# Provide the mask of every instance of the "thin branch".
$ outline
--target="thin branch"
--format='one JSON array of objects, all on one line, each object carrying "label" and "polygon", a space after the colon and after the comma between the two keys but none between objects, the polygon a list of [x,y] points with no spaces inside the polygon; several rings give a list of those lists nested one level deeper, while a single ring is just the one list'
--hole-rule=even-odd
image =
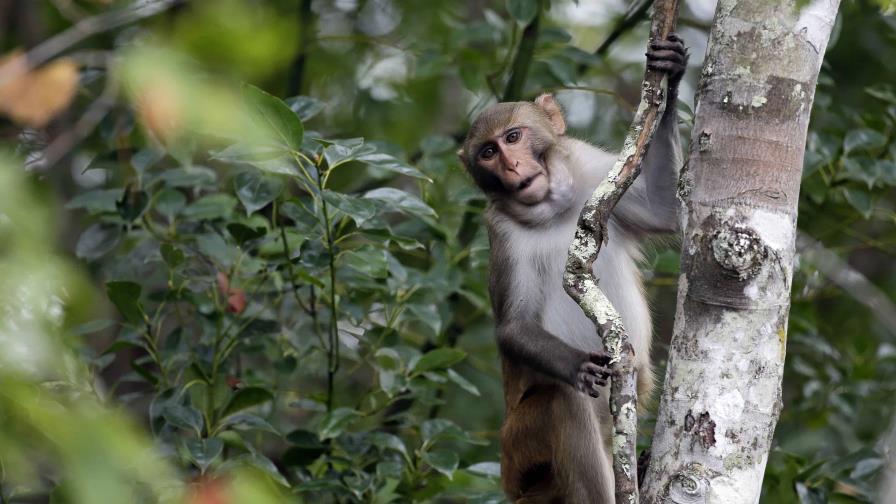
[{"label": "thin branch", "polygon": [[[592,267],[607,237],[606,231],[611,211],[639,173],[643,158],[666,107],[666,80],[663,74],[648,68],[645,72],[640,103],[628,133],[619,159],[609,173],[606,180],[599,185],[582,210],[573,242],[570,247],[564,278],[564,286],[568,294],[580,305],[584,312],[595,324],[602,338],[606,351],[610,353],[613,373],[610,396],[610,406],[614,424],[612,445],[614,461],[615,499],[617,503],[637,503],[638,495],[636,445],[637,431],[637,404],[636,371],[633,366],[634,351],[618,313],[600,289]],[[650,41],[663,40],[673,31],[677,20],[678,0],[657,0],[650,29]]]},{"label": "thin branch", "polygon": [[91,36],[123,26],[161,13],[184,0],[144,0],[136,2],[135,6],[107,12],[81,20],[66,30],[50,38],[27,52],[24,58],[25,64],[21,63],[22,59],[16,58],[0,67],[0,85],[5,83],[43,64]]},{"label": "thin branch", "polygon": [[71,151],[74,147],[92,133],[105,116],[110,112],[117,102],[119,86],[116,78],[112,73],[107,72],[105,87],[100,95],[86,110],[73,127],[59,135],[44,151],[43,167],[47,169],[52,167]]},{"label": "thin branch", "polygon": [[511,68],[511,74],[504,91],[501,101],[517,101],[521,99],[524,87],[534,54],[540,28],[540,22],[544,5],[543,0],[539,0],[536,15],[525,27],[515,56]]},{"label": "thin branch", "polygon": [[[594,52],[596,56],[605,56],[609,49],[616,41],[619,37],[633,28],[641,21],[645,18],[649,7],[653,4],[653,0],[634,0],[627,9],[624,15],[617,20],[617,22],[607,36]],[[583,63],[577,67],[577,73],[580,75],[587,70],[588,65]]]},{"label": "thin branch", "polygon": [[796,246],[801,257],[815,265],[818,270],[835,284],[859,302],[866,306],[891,334],[896,338],[896,306],[882,290],[875,285],[864,275],[850,265],[843,259],[807,234],[800,232],[797,237]]}]

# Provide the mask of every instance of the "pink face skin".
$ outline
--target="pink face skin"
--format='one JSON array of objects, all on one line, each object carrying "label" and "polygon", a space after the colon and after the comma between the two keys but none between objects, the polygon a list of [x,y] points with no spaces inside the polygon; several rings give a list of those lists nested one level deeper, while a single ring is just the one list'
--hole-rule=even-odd
[{"label": "pink face skin", "polygon": [[530,130],[526,127],[515,127],[506,130],[493,138],[482,146],[476,156],[478,165],[496,175],[514,199],[526,205],[536,205],[545,199],[549,191],[549,180],[547,170],[531,150],[531,143],[529,139]]}]

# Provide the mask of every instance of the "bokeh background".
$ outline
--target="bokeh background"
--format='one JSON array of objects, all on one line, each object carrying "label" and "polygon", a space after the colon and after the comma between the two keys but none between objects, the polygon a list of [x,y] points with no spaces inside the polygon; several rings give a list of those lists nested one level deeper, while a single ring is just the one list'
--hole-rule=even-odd
[{"label": "bokeh background", "polygon": [[[637,104],[647,33],[648,1],[574,0],[0,0],[0,352],[0,502],[483,502],[500,502],[497,433],[503,413],[500,376],[485,281],[488,245],[480,216],[485,204],[454,155],[471,117],[494,101],[531,99],[548,90],[563,104],[573,134],[617,150]],[[805,160],[783,406],[764,482],[763,503],[876,502],[894,450],[891,424],[896,406],[896,190],[896,7],[888,0],[844,0],[819,80]],[[679,243],[672,238],[648,244],[643,270],[654,310],[655,358],[662,367],[674,314]],[[678,29],[692,52],[678,110],[685,145],[689,141],[694,93],[715,5],[711,0],[684,0]],[[653,409],[645,414],[641,446],[649,446]]]}]

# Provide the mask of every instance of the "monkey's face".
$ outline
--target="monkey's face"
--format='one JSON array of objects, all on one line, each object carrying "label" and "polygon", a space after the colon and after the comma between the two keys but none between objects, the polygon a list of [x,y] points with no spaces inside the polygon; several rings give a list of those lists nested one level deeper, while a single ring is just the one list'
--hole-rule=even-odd
[{"label": "monkey's face", "polygon": [[476,168],[487,172],[499,182],[505,194],[526,205],[537,205],[546,198],[550,188],[549,175],[544,158],[546,146],[528,126],[512,126],[489,139],[474,153]]},{"label": "monkey's face", "polygon": [[529,206],[538,204],[548,199],[551,191],[551,178],[557,176],[547,161],[548,155],[565,131],[565,122],[559,107],[550,95],[542,95],[534,102],[499,103],[482,112],[472,125],[463,147],[458,154],[481,189],[488,194]]}]

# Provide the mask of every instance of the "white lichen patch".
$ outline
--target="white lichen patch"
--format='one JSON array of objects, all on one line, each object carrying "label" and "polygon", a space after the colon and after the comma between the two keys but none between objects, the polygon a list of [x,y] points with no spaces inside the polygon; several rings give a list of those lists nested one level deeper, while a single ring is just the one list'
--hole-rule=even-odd
[{"label": "white lichen patch", "polygon": [[755,108],[758,108],[762,106],[767,102],[767,98],[763,96],[758,95],[754,95],[752,98],[751,102],[751,106]]},{"label": "white lichen patch", "polygon": [[756,208],[751,213],[748,221],[748,225],[757,232],[767,247],[780,251],[788,250],[793,247],[794,239],[794,227],[791,216],[786,213],[780,211],[768,210],[760,208]]},{"label": "white lichen patch", "polygon": [[759,496],[761,491],[762,479],[764,472],[765,460],[757,464],[733,470],[724,476],[720,476],[712,480],[710,484],[710,491],[706,503],[735,503],[746,502],[743,496],[752,495]]},{"label": "white lichen patch", "polygon": [[743,414],[745,402],[743,397],[739,391],[735,389],[722,393],[710,407],[709,409],[711,416],[717,423],[728,422],[738,422]]}]

